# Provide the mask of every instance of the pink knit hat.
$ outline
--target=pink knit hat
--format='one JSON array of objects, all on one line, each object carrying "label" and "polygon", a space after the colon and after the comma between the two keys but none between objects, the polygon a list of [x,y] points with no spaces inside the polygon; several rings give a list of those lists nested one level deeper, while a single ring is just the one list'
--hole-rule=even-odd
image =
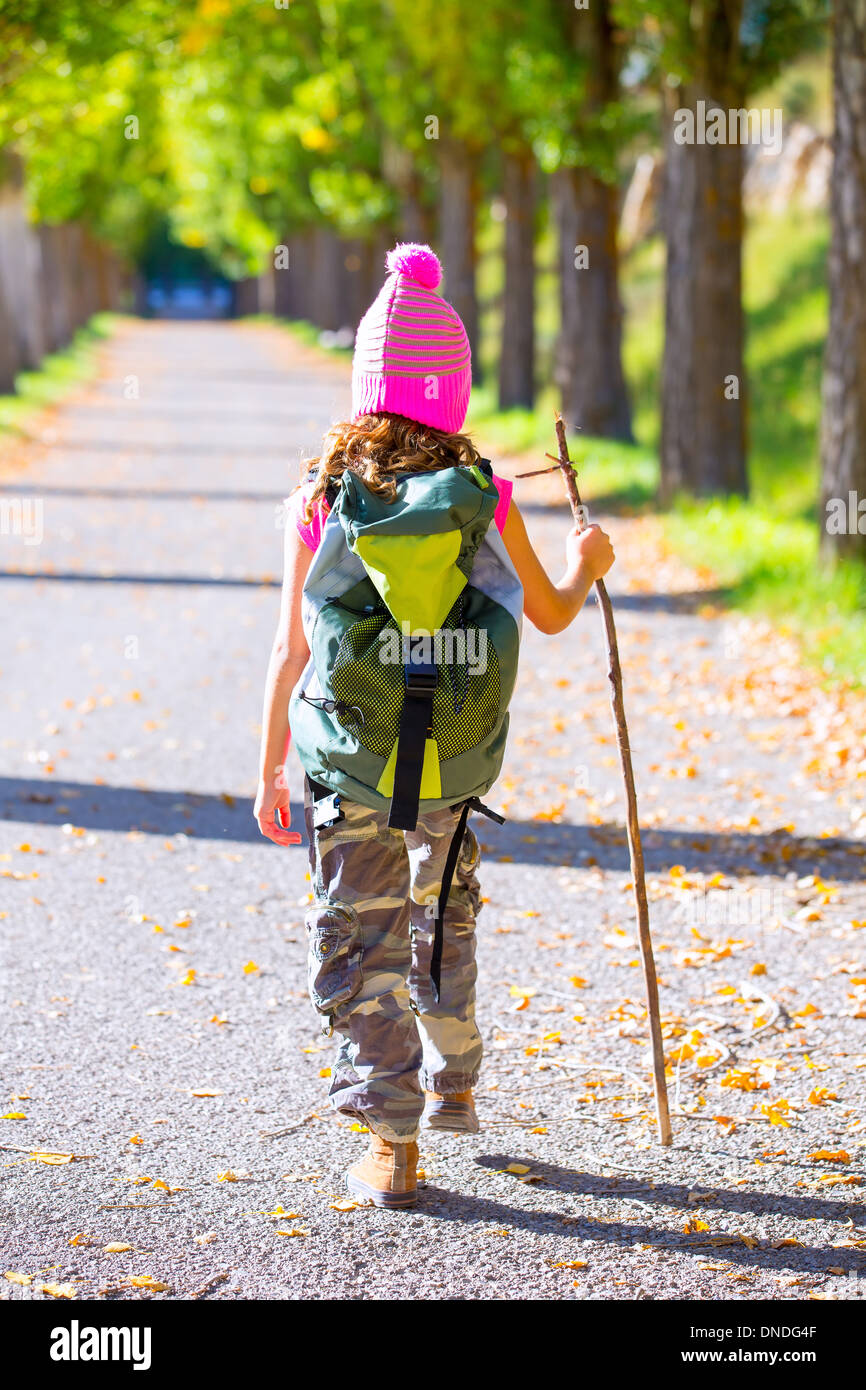
[{"label": "pink knit hat", "polygon": [[389,276],[358,327],[353,363],[353,420],[366,413],[392,412],[448,432],[460,432],[465,420],[471,388],[471,354],[467,335],[458,313],[435,291],[443,276],[439,260],[428,246],[402,243],[389,252],[386,261]]}]

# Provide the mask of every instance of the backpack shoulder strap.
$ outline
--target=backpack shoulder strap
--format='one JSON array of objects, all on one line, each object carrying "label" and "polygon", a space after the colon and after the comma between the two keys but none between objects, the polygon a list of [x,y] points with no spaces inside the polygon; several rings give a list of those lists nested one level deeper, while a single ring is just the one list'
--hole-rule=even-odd
[{"label": "backpack shoulder strap", "polygon": [[[324,498],[327,503],[329,510],[333,509],[340,490],[341,480],[329,479],[324,492]],[[303,482],[315,482],[319,473],[319,468],[313,468],[306,476]]]}]

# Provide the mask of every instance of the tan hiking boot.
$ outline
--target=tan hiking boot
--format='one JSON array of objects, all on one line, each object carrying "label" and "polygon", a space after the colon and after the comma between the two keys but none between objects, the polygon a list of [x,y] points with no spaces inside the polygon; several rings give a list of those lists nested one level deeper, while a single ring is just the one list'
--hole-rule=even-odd
[{"label": "tan hiking boot", "polygon": [[421,1122],[423,1128],[461,1133],[479,1133],[479,1124],[475,1109],[472,1089],[463,1092],[440,1095],[429,1091],[425,1091],[425,1107]]},{"label": "tan hiking boot", "polygon": [[416,1142],[391,1143],[372,1132],[368,1152],[361,1161],[351,1166],[346,1175],[346,1183],[349,1193],[371,1200],[377,1207],[400,1208],[412,1205],[416,1202],[418,1147]]}]

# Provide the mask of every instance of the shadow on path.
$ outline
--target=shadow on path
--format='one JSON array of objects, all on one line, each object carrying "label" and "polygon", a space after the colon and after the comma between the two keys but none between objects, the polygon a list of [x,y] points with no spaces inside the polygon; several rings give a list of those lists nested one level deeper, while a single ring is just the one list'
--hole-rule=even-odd
[{"label": "shadow on path", "polygon": [[280,588],[282,580],[272,577],[239,577],[225,576],[219,577],[194,575],[136,574],[113,573],[98,574],[56,570],[33,571],[21,570],[0,570],[0,581],[41,581],[45,582],[160,586]]},{"label": "shadow on path", "polygon": [[[234,587],[281,587],[281,580],[273,577],[217,577],[191,575],[108,573],[94,573],[70,570],[26,570],[0,569],[0,580],[25,580],[76,583],[135,585],[212,585]],[[629,594],[611,593],[617,611],[629,611],[638,613],[665,612],[678,615],[693,614],[703,605],[723,599],[723,590],[674,593],[647,593]],[[251,494],[236,496],[191,492],[186,497],[196,500],[240,500],[278,504],[282,499],[275,495]],[[175,500],[184,498],[184,494],[167,491],[162,496]],[[595,594],[587,597],[586,606],[596,606]]]},{"label": "shadow on path", "polygon": [[249,440],[239,439],[236,445],[226,445],[224,441],[202,438],[193,443],[163,439],[158,440],[136,439],[63,439],[52,443],[41,440],[35,441],[48,451],[54,449],[64,454],[71,452],[106,453],[121,456],[134,453],[157,457],[161,455],[176,456],[201,455],[210,458],[237,458],[239,454],[248,457],[253,447],[257,462],[264,458],[276,458],[284,461],[289,457],[287,448],[269,447],[258,441],[251,447]]},{"label": "shadow on path", "polygon": [[21,499],[34,497],[56,497],[127,501],[211,501],[280,503],[288,493],[236,490],[213,490],[205,486],[196,489],[178,488],[123,488],[86,486],[82,487],[68,486],[39,485],[28,490],[18,485],[0,484],[0,494],[15,496]]},{"label": "shadow on path", "polygon": [[[419,1205],[426,1215],[443,1221],[505,1225],[537,1233],[542,1232],[631,1248],[637,1241],[659,1249],[692,1252],[705,1259],[768,1272],[813,1274],[827,1272],[829,1265],[840,1266],[862,1278],[866,1275],[866,1250],[802,1244],[773,1249],[769,1243],[751,1248],[735,1235],[712,1231],[691,1236],[680,1230],[620,1220],[607,1221],[582,1210],[573,1215],[551,1210],[530,1210],[501,1201],[445,1190],[427,1184],[421,1193]],[[597,1198],[633,1199],[642,1205],[675,1208],[678,1214],[712,1210],[764,1217],[779,1213],[800,1220],[830,1220],[840,1222],[839,1238],[849,1233],[848,1218],[857,1225],[866,1221],[866,1209],[857,1201],[831,1200],[770,1192],[746,1192],[716,1188],[702,1189],[657,1180],[654,1187],[639,1179],[607,1177],[525,1158],[524,1162],[541,1181],[533,1184],[534,1189]],[[481,1167],[501,1171],[520,1156],[510,1153],[506,1155],[480,1155],[475,1160]],[[699,1191],[701,1201],[689,1203],[688,1197]]]},{"label": "shadow on path", "polygon": [[[165,835],[183,833],[202,839],[225,839],[240,842],[262,842],[249,798],[195,793],[182,790],[153,790],[56,780],[0,777],[0,819],[46,825],[68,822],[91,829],[122,832],[132,830]],[[854,881],[863,878],[866,844],[858,841],[796,837],[785,831],[742,834],[683,829],[669,830],[654,828],[644,832],[643,841],[647,871],[666,874],[672,863],[685,860],[702,872],[728,867],[751,874],[776,876],[791,870],[813,871],[818,852],[825,876]],[[540,865],[581,863],[590,858],[602,869],[628,870],[628,857],[624,827],[613,823],[590,825],[513,820],[500,827],[478,818],[475,823],[489,860]],[[292,804],[292,824],[297,827],[303,824],[302,806]]]}]

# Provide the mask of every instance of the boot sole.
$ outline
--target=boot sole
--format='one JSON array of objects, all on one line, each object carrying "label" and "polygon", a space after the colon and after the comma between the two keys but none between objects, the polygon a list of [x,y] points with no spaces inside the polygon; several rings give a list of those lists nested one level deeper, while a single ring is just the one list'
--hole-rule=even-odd
[{"label": "boot sole", "polygon": [[393,1209],[405,1208],[415,1205],[417,1198],[417,1191],[413,1190],[401,1193],[384,1192],[347,1173],[346,1178],[346,1188],[351,1195],[363,1197],[371,1201],[378,1207]]}]

